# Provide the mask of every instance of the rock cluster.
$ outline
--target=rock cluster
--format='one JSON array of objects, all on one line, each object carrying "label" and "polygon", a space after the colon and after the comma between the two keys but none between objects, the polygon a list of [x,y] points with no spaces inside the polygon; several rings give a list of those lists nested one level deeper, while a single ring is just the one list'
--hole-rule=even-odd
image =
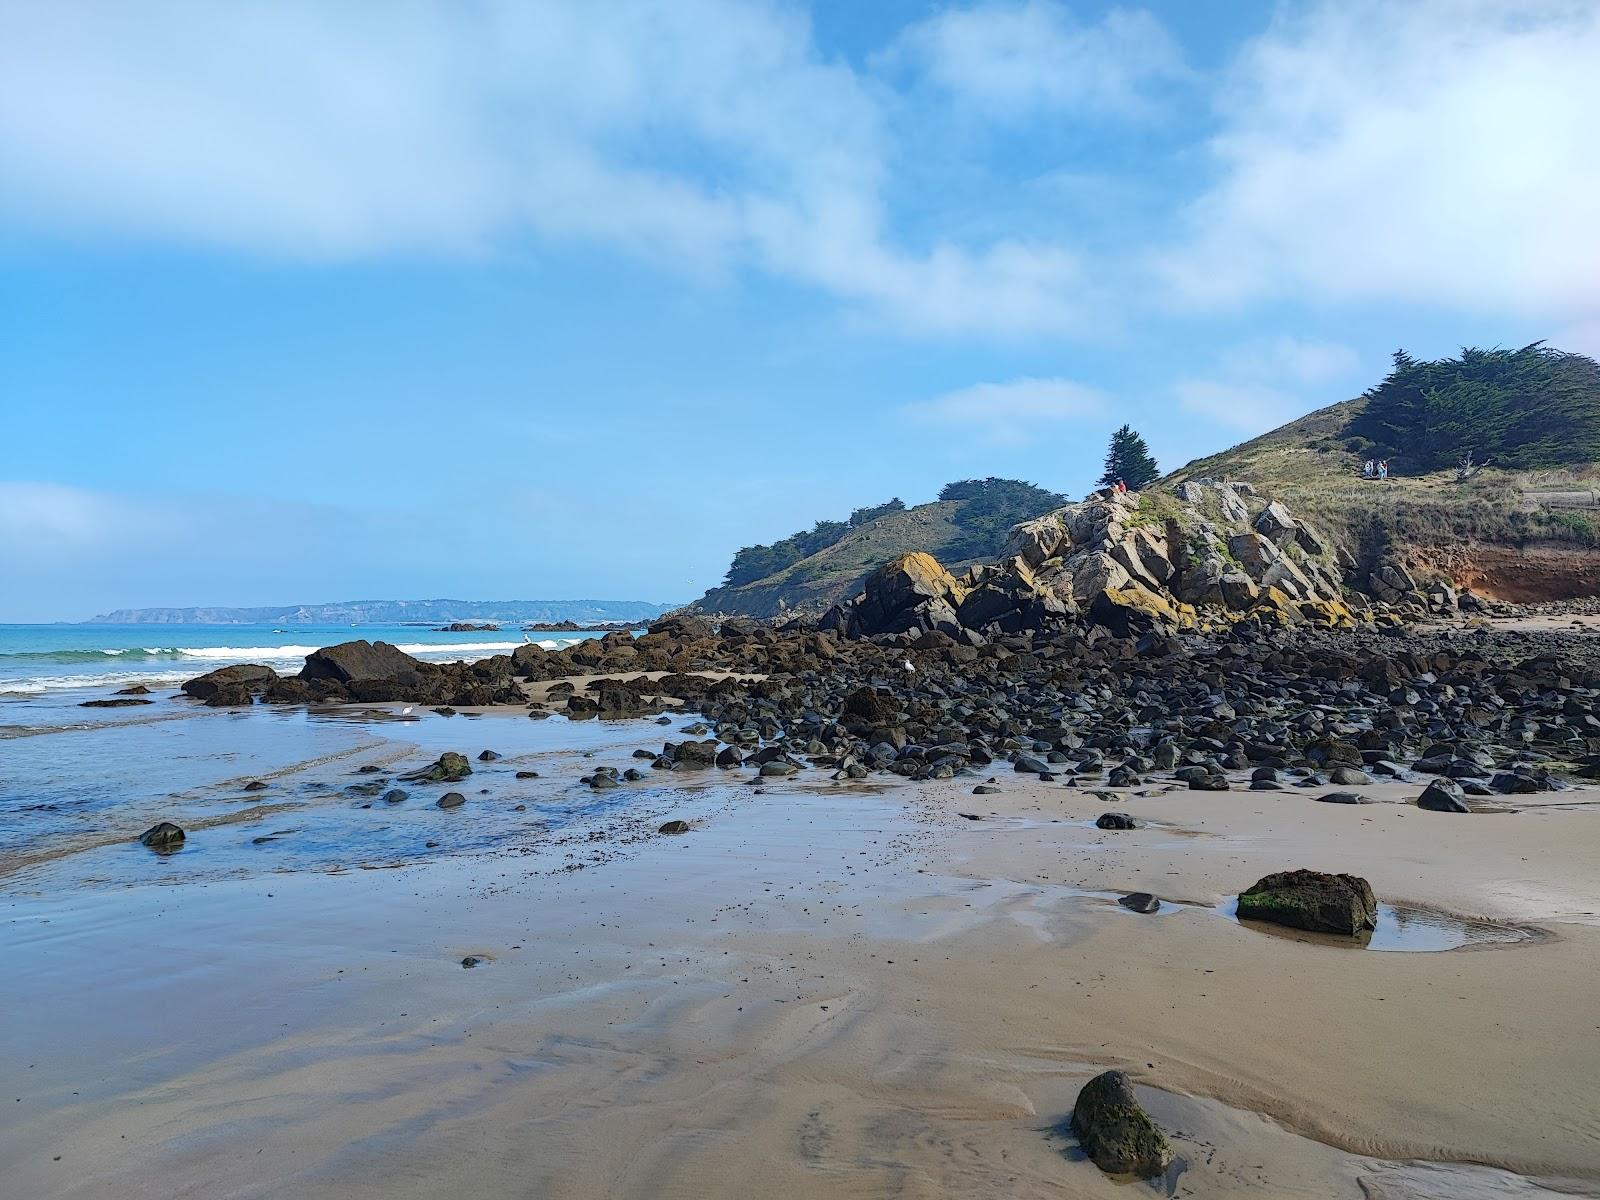
[{"label": "rock cluster", "polygon": [[[1343,580],[1353,564],[1277,500],[1260,505],[1252,517],[1249,484],[1184,482],[1172,492],[1102,493],[1015,527],[1000,560],[954,577],[929,555],[917,552],[897,558],[869,576],[860,595],[826,614],[821,625],[850,637],[937,632],[975,646],[999,634],[1059,627],[1076,620],[1098,624],[1119,635],[1200,627],[1247,616],[1276,625],[1310,622],[1326,626],[1352,626],[1356,619],[1344,598]],[[1407,577],[1385,593],[1385,599],[1411,599],[1416,584]]]}]

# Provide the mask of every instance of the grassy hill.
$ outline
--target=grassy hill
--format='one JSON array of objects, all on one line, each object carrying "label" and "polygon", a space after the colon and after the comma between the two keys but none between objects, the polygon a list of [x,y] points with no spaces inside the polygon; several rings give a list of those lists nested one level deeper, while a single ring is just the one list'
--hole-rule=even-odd
[{"label": "grassy hill", "polygon": [[[1012,525],[1064,504],[1064,497],[1016,480],[991,479],[954,482],[943,489],[937,501],[911,507],[886,505],[857,512],[874,514],[858,521],[854,513],[850,522],[818,522],[815,528],[769,546],[747,547],[738,552],[723,586],[711,590],[691,607],[701,612],[770,616],[786,611],[821,611],[854,594],[865,576],[882,563],[911,551],[926,551],[954,570],[996,556]],[[750,579],[751,564],[765,564],[775,559],[783,565]],[[790,562],[796,546],[805,553]],[[812,548],[819,539],[828,543]]]},{"label": "grassy hill", "polygon": [[[1361,397],[1324,408],[1226,451],[1191,462],[1168,476],[1163,484],[1206,478],[1244,480],[1284,500],[1359,556],[1391,544],[1423,570],[1507,599],[1526,600],[1600,594],[1600,368],[1583,357],[1529,347],[1517,352],[1465,351],[1460,358],[1418,365],[1400,354],[1388,379]],[[1387,481],[1362,479],[1362,463],[1374,457],[1389,457],[1393,473]],[[1516,374],[1513,387],[1495,389],[1492,380],[1519,362],[1536,375]],[[1455,465],[1468,450],[1478,465],[1465,474]],[[1551,383],[1541,389],[1537,373],[1541,364],[1553,368]],[[1425,387],[1406,386],[1420,366]]]},{"label": "grassy hill", "polygon": [[[1363,396],[1318,410],[1221,453],[1190,462],[1161,481],[1164,487],[1192,478],[1251,481],[1265,495],[1280,497],[1360,560],[1396,549],[1422,577],[1443,577],[1492,597],[1528,601],[1600,594],[1600,364],[1536,344],[1516,350],[1465,350],[1456,358],[1423,362],[1397,352],[1393,370]],[[897,499],[771,543],[739,550],[724,582],[691,606],[702,612],[771,616],[787,610],[819,611],[853,594],[870,570],[903,553],[926,550],[954,571],[997,556],[1010,525],[1066,503],[1066,498],[1013,480],[988,479],[949,484],[936,502],[906,508]],[[1362,479],[1362,463],[1375,457],[1389,460],[1393,474],[1385,481]],[[1468,452],[1474,465],[1464,472],[1456,468]]]}]

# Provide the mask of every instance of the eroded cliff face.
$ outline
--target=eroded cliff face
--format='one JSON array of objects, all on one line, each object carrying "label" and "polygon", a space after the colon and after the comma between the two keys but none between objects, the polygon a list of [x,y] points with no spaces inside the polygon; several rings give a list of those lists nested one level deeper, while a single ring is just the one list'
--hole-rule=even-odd
[{"label": "eroded cliff face", "polygon": [[1411,550],[1410,555],[1419,574],[1441,576],[1460,589],[1467,589],[1487,599],[1532,604],[1600,596],[1600,550],[1568,543],[1541,540],[1521,546],[1468,542],[1453,547]]}]

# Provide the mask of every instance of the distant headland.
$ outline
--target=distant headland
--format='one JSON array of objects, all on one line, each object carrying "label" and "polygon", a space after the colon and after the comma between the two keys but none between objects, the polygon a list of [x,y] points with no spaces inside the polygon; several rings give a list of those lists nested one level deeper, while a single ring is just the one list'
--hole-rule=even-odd
[{"label": "distant headland", "polygon": [[87,624],[290,624],[301,625],[484,622],[576,622],[580,628],[599,623],[648,621],[671,608],[672,604],[632,600],[535,600],[479,601],[433,599],[429,600],[362,600],[330,603],[251,607],[170,607],[120,609],[93,617]]}]

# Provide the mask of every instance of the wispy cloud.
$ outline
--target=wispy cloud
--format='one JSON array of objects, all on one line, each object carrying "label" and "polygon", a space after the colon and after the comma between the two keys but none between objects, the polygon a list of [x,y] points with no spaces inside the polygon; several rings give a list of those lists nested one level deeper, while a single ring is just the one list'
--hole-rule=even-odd
[{"label": "wispy cloud", "polygon": [[981,383],[904,406],[906,413],[921,422],[958,429],[994,445],[1022,445],[1052,434],[1059,425],[1079,422],[1102,414],[1108,405],[1106,395],[1095,388],[1063,378],[1025,378],[1003,383]]},{"label": "wispy cloud", "polygon": [[71,5],[19,3],[0,14],[0,213],[38,227],[194,241],[260,254],[338,260],[390,254],[483,255],[526,238],[610,245],[703,274],[750,267],[826,291],[912,329],[985,333],[1071,332],[1104,307],[1073,247],[1016,234],[984,241],[936,234],[910,246],[898,239],[883,193],[891,155],[879,85],[819,54],[803,11],[777,2],[509,0],[462,4],[331,5],[300,0],[253,6],[91,0]]},{"label": "wispy cloud", "polygon": [[1143,9],[1113,9],[1096,23],[1080,23],[1066,6],[1051,0],[998,0],[971,8],[950,8],[907,28],[877,60],[880,69],[906,71],[991,118],[1015,120],[1043,113],[1086,113],[1130,117],[1148,114],[1156,105],[1154,93],[1164,86],[1190,77],[1180,49],[1159,20]]},{"label": "wispy cloud", "polygon": [[1600,308],[1600,224],[1593,217],[1600,192],[1600,140],[1594,136],[1593,116],[1600,108],[1600,7],[1568,0],[1426,0],[1398,5],[1381,0],[1328,0],[1305,6],[1284,6],[1269,30],[1244,49],[1217,100],[1220,128],[1209,144],[1220,177],[1189,208],[1187,242],[1159,256],[1158,266],[1182,303],[1208,309],[1281,296],[1338,301],[1416,302],[1452,311],[1553,312]]}]

